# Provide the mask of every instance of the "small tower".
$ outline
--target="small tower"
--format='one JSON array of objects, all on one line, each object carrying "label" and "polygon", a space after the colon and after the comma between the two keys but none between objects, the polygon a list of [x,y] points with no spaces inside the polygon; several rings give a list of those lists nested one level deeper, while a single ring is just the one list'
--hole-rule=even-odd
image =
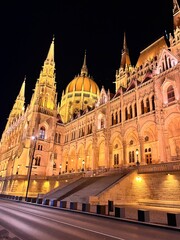
[{"label": "small tower", "polygon": [[52,111],[56,109],[57,94],[56,91],[55,72],[54,52],[54,36],[48,52],[47,57],[42,68],[42,70],[40,73],[39,79],[37,80],[33,96],[32,97],[30,107],[34,107],[35,105],[39,107],[46,109],[44,110]]},{"label": "small tower", "polygon": [[131,63],[129,53],[129,51],[127,47],[126,34],[125,32],[124,34],[123,47],[121,57],[120,67],[119,70],[116,71],[116,82],[115,80],[116,87],[115,85],[116,93],[119,89],[121,85],[122,86],[126,88],[127,86],[127,74],[131,68]]},{"label": "small tower", "polygon": [[121,58],[120,68],[126,69],[125,68],[130,66],[131,64],[130,58],[129,55],[129,51],[127,47],[126,34],[125,32],[124,35],[123,47],[122,51]]},{"label": "small tower", "polygon": [[25,77],[20,90],[18,95],[16,99],[12,109],[9,115],[5,130],[5,131],[12,126],[14,122],[15,123],[18,119],[19,118],[24,114],[25,106],[25,85],[26,77]]},{"label": "small tower", "polygon": [[175,28],[180,26],[180,10],[179,5],[177,0],[173,0],[173,21],[174,29],[177,29]]}]

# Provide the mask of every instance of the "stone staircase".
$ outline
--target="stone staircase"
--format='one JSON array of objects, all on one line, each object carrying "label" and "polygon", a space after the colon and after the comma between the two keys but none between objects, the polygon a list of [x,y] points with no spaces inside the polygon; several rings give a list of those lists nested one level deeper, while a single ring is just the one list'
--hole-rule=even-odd
[{"label": "stone staircase", "polygon": [[108,188],[112,185],[119,181],[125,174],[123,173],[118,173],[114,174],[110,174],[105,176],[101,176],[93,177],[93,181],[88,184],[82,188],[81,189],[77,189],[74,193],[68,196],[63,199],[65,201],[74,202],[85,203],[89,203],[89,197],[92,196],[96,196],[107,189]]},{"label": "stone staircase", "polygon": [[117,172],[111,172],[97,176],[86,177],[86,176],[82,177],[74,182],[70,183],[66,186],[57,188],[55,191],[52,191],[45,195],[44,198],[54,199],[72,202],[87,203],[89,202],[89,197],[91,196],[95,196],[99,194],[104,191],[112,185],[119,181],[122,177],[126,175],[127,174],[123,172],[119,172],[115,171]]}]

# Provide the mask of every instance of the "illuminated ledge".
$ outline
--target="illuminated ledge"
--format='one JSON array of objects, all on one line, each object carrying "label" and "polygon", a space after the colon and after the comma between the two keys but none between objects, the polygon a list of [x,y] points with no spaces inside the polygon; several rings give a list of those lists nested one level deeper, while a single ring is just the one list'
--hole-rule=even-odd
[{"label": "illuminated ledge", "polygon": [[139,203],[137,204],[149,206],[162,207],[176,208],[180,208],[180,201],[169,201],[165,200],[161,201],[163,200],[146,199],[141,199],[137,202]]}]

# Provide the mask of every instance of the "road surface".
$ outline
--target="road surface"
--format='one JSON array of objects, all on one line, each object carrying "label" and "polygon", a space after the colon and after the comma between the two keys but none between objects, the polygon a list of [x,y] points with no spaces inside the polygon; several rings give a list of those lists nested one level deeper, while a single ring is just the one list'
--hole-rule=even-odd
[{"label": "road surface", "polygon": [[167,228],[156,227],[135,223],[120,220],[107,217],[103,217],[60,209],[56,209],[51,207],[46,207],[33,204],[10,201],[0,199],[0,225],[22,240],[172,240],[180,240],[180,232],[176,230],[172,230]]}]

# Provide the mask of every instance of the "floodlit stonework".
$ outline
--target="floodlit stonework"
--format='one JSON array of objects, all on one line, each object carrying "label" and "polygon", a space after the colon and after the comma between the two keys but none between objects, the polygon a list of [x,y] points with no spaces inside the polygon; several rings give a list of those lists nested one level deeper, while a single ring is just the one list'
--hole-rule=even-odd
[{"label": "floodlit stonework", "polygon": [[[125,33],[120,66],[115,75],[115,93],[111,93],[103,87],[99,88],[92,78],[88,74],[88,70],[86,62],[86,52],[80,74],[76,76],[67,86],[62,95],[61,102],[57,101],[57,94],[55,74],[54,49],[54,38],[51,44],[38,79],[29,105],[25,108],[25,79],[11,111],[0,142],[0,193],[25,195],[29,173],[31,169],[32,182],[29,194],[45,193],[65,182],[58,176],[87,172],[92,173],[96,171],[102,171],[117,168],[126,168],[137,165],[154,165],[162,163],[176,163],[180,161],[180,32],[179,19],[180,13],[178,3],[174,0],[174,33],[167,36],[162,36],[140,53],[136,66],[132,66],[128,51]],[[72,178],[68,175],[68,182]]]}]

